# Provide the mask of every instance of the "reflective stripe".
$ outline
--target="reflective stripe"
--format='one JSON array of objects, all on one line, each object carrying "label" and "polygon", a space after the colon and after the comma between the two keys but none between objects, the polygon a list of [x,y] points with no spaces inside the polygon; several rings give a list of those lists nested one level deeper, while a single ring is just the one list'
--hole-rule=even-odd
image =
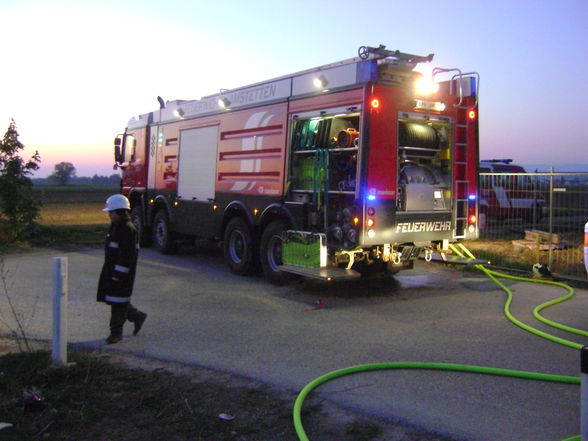
[{"label": "reflective stripe", "polygon": [[109,242],[109,245],[108,246],[112,248],[119,248],[119,243],[115,242]]},{"label": "reflective stripe", "polygon": [[130,269],[127,267],[126,267],[119,265],[115,265],[114,270],[123,273],[129,273]]},{"label": "reflective stripe", "polygon": [[105,296],[105,301],[113,303],[129,303],[130,300],[129,297],[121,297]]}]

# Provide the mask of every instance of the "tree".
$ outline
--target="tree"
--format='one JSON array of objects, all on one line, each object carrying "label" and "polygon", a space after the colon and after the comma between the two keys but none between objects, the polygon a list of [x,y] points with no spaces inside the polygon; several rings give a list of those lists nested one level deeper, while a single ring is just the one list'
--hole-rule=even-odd
[{"label": "tree", "polygon": [[24,145],[18,140],[18,134],[14,120],[12,120],[0,144],[0,241],[11,242],[22,238],[31,232],[36,225],[35,221],[39,215],[40,203],[33,191],[33,184],[29,176],[39,168],[40,158],[38,151],[26,162],[19,154],[24,149]]},{"label": "tree", "polygon": [[73,164],[69,162],[60,162],[54,166],[54,172],[48,177],[51,179],[57,181],[61,185],[65,185],[72,179],[76,177],[76,170]]}]

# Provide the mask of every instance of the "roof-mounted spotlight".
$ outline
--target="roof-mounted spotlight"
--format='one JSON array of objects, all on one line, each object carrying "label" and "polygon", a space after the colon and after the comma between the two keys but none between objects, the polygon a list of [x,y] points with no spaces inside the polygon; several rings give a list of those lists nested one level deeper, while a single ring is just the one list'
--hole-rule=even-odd
[{"label": "roof-mounted spotlight", "polygon": [[175,108],[173,114],[174,112],[175,117],[180,118],[182,118],[185,113],[181,108]]},{"label": "roof-mounted spotlight", "polygon": [[220,107],[225,109],[229,107],[230,103],[231,103],[229,99],[225,97],[220,97],[218,100],[218,104]]},{"label": "roof-mounted spotlight", "polygon": [[313,79],[313,85],[318,89],[323,89],[327,86],[328,82],[327,78],[323,75],[320,75],[320,76]]},{"label": "roof-mounted spotlight", "polygon": [[423,76],[422,75],[416,79],[415,84],[415,90],[418,95],[425,96],[435,94],[439,89],[439,84],[434,82],[432,78]]}]

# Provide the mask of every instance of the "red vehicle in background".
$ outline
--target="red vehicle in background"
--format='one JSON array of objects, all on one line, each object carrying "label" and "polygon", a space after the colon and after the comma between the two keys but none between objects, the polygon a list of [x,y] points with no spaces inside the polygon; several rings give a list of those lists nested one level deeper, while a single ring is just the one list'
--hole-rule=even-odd
[{"label": "red vehicle in background", "polygon": [[542,220],[546,206],[546,200],[538,188],[537,182],[532,179],[523,167],[512,163],[513,159],[493,159],[480,161],[480,179],[479,224],[480,228],[485,227],[489,219],[503,220],[516,218],[531,222],[538,222]]}]

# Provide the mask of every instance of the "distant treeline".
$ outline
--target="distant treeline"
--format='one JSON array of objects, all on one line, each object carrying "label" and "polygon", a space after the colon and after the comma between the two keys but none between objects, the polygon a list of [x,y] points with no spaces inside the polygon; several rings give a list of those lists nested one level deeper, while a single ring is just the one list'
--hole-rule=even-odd
[{"label": "distant treeline", "polygon": [[[66,185],[98,185],[111,186],[120,184],[121,175],[116,173],[109,176],[98,175],[96,174],[91,177],[73,177],[68,180]],[[49,178],[33,178],[32,181],[34,185],[55,185],[58,183],[56,180]]]}]

